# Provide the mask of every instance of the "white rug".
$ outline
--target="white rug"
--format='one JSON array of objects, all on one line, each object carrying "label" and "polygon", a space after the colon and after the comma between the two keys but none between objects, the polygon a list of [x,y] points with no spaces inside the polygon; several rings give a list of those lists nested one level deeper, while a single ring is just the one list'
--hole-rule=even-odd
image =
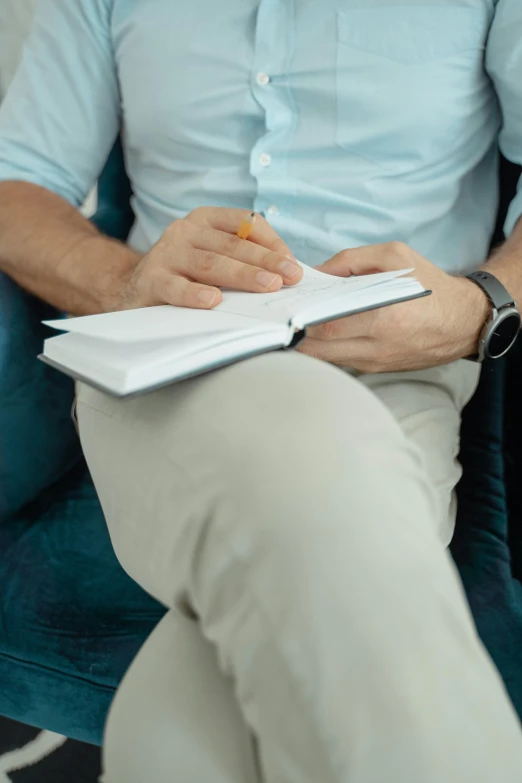
[{"label": "white rug", "polygon": [[63,736],[47,731],[42,731],[0,718],[0,783],[97,783],[100,773],[100,750],[92,746],[70,740]]}]

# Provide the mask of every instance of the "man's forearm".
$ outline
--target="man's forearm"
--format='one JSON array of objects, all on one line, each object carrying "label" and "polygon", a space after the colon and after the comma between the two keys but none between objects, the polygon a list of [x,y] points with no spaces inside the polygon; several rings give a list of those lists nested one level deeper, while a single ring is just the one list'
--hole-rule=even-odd
[{"label": "man's forearm", "polygon": [[138,263],[139,256],[123,244],[103,236],[92,224],[61,198],[42,188],[24,182],[0,182],[0,269],[27,290],[63,311],[77,315],[97,313],[117,308],[117,296],[120,283]]},{"label": "man's forearm", "polygon": [[522,308],[522,219],[520,219],[517,224],[510,238],[494,252],[484,268],[496,276],[503,284],[513,297],[519,308]]}]

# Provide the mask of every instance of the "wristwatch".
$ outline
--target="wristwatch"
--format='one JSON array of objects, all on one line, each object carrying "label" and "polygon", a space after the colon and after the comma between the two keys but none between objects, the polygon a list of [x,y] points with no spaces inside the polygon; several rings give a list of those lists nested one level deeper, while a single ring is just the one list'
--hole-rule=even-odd
[{"label": "wristwatch", "polygon": [[491,314],[480,335],[477,354],[467,357],[471,360],[481,362],[487,359],[497,359],[506,354],[515,342],[521,327],[521,315],[512,297],[503,285],[494,275],[481,270],[465,276],[480,287],[490,302],[492,307]]}]

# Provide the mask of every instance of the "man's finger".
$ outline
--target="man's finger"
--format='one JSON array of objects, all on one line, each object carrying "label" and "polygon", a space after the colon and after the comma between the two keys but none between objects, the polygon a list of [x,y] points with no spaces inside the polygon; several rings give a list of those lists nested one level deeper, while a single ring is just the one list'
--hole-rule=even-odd
[{"label": "man's finger", "polygon": [[158,287],[158,303],[165,303],[181,307],[186,307],[200,309],[211,309],[217,305],[222,301],[222,293],[218,288],[194,283],[179,275],[170,275],[166,274],[161,277],[161,283]]},{"label": "man's finger", "polygon": [[286,256],[267,249],[260,245],[239,238],[233,234],[206,227],[192,226],[194,236],[189,239],[196,249],[217,253],[235,260],[274,272],[282,277],[285,285],[291,285],[300,281],[303,276],[303,269],[298,264],[291,261]]},{"label": "man's finger", "polygon": [[[191,222],[198,223],[200,214],[204,216],[205,224],[215,229],[229,233],[236,234],[245,218],[251,213],[247,210],[231,208],[213,207],[207,207],[200,211],[196,209],[187,217]],[[294,259],[293,255],[290,249],[277,233],[263,217],[257,213],[252,232],[248,240],[275,252]]]},{"label": "man's finger", "polygon": [[342,251],[334,256],[321,266],[321,271],[334,275],[346,277],[353,275],[362,275],[410,268],[416,265],[417,259],[412,249],[402,242],[391,242],[384,244],[366,246]]}]

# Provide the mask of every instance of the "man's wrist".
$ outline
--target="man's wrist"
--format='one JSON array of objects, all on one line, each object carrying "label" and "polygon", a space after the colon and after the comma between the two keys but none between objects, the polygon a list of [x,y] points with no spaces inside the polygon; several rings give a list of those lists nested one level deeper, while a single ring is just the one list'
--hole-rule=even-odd
[{"label": "man's wrist", "polygon": [[462,316],[462,328],[459,352],[460,358],[465,358],[477,353],[480,336],[484,327],[491,315],[492,305],[484,291],[477,285],[470,280],[462,277],[458,279],[460,284],[459,297],[457,302]]},{"label": "man's wrist", "polygon": [[[119,241],[110,239],[102,235],[91,238],[91,243],[98,242],[99,246],[99,252],[106,261],[103,268],[103,273],[99,275],[95,285],[96,295],[99,305],[99,312],[108,312],[120,310],[123,305],[122,298],[123,292],[142,257],[141,255]],[[98,249],[91,245],[90,252],[95,253]]]}]

